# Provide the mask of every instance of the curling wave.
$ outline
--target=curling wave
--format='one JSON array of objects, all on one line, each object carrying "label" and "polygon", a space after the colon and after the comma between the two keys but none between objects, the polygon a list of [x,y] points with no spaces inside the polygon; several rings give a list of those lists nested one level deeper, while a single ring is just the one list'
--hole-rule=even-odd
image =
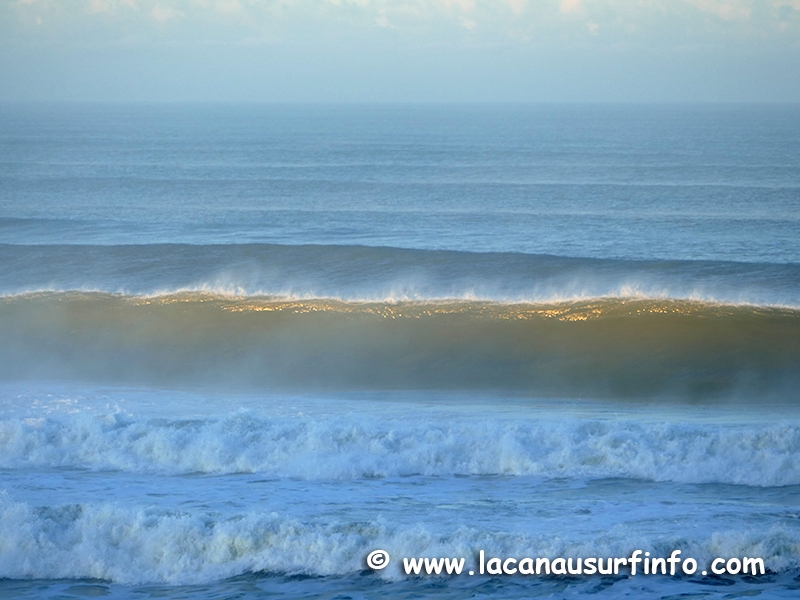
[{"label": "curling wave", "polygon": [[778,308],[720,305],[692,301],[611,299],[542,304],[512,304],[465,301],[368,303],[325,300],[284,300],[273,298],[236,298],[190,293],[148,297],[72,292],[28,294],[0,298],[0,378],[4,380],[37,379],[70,379],[93,382],[285,389],[510,389],[543,396],[622,397],[681,396],[699,398],[736,394],[759,399],[771,394],[795,402],[800,382],[800,311]]},{"label": "curling wave", "polygon": [[406,249],[388,247],[251,244],[184,245],[174,244],[94,246],[68,245],[21,246],[0,244],[0,294],[13,295],[25,292],[83,290],[140,295],[161,295],[186,291],[245,296],[277,296],[300,299],[334,298],[346,301],[386,302],[403,300],[462,299],[513,302],[547,302],[590,299],[600,297],[686,299],[726,303],[799,307],[800,299],[800,265],[789,263],[756,264],[727,261],[654,261],[562,257],[508,252],[476,252]]}]

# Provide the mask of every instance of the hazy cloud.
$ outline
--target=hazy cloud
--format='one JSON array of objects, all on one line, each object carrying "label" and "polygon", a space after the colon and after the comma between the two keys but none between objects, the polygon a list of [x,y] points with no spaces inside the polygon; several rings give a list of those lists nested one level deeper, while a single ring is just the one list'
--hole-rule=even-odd
[{"label": "hazy cloud", "polygon": [[[389,23],[400,31],[405,27],[415,28],[418,24],[449,20],[464,23],[462,17],[466,16],[469,22],[481,24],[486,35],[492,31],[504,37],[508,26],[526,26],[540,34],[567,26],[559,22],[558,16],[585,17],[588,21],[572,24],[585,32],[587,23],[613,25],[620,34],[626,29],[621,24],[625,23],[628,31],[645,29],[664,30],[695,19],[694,28],[699,30],[704,18],[713,17],[725,23],[732,34],[744,32],[744,22],[751,21],[756,10],[761,15],[757,27],[765,31],[787,20],[787,12],[800,10],[800,0],[566,0],[507,0],[503,1],[491,0],[59,0],[0,0],[15,7],[19,17],[32,15],[57,18],[66,26],[74,25],[81,17],[90,18],[96,14],[119,21],[136,21],[138,14],[146,14],[159,24],[183,15],[194,21],[211,21],[219,14],[246,14],[254,27],[272,25],[276,19],[309,20],[322,23],[328,18],[332,26],[341,27],[344,22],[367,24],[387,29]],[[750,27],[748,33],[757,33]]]},{"label": "hazy cloud", "polygon": [[[705,97],[706,90],[718,90],[713,97],[729,97],[735,89],[746,95],[773,87],[785,97],[800,87],[800,0],[0,0],[0,82],[0,98],[46,87],[38,82],[52,81],[53,94],[69,88],[89,90],[91,74],[96,73],[98,89],[112,84],[138,90],[179,90],[174,94],[204,97],[206,86],[205,66],[219,60],[224,78],[241,77],[234,85],[213,87],[214,93],[241,88],[244,96],[262,97],[279,88],[260,81],[283,81],[302,89],[340,90],[345,97],[360,90],[397,90],[413,95],[411,82],[425,82],[428,98],[472,80],[481,94],[508,92],[508,97],[599,97],[579,90],[601,88],[633,98],[656,96],[668,88],[676,98],[693,89],[691,97]],[[297,96],[317,98],[316,93],[305,91]],[[142,82],[134,83],[135,73],[144,73]],[[483,76],[495,83],[479,86]],[[105,68],[114,77],[98,75]],[[348,77],[361,83],[347,84]]]},{"label": "hazy cloud", "polygon": [[749,19],[751,15],[751,8],[741,2],[728,2],[713,0],[688,0],[690,4],[694,6],[701,11],[712,14],[724,20],[744,20]]},{"label": "hazy cloud", "polygon": [[167,21],[183,16],[186,14],[170,6],[164,6],[160,5],[152,8],[150,14],[154,20],[160,23],[164,23]]},{"label": "hazy cloud", "polygon": [[560,0],[559,5],[559,11],[563,14],[568,14],[578,12],[581,8],[581,0]]}]

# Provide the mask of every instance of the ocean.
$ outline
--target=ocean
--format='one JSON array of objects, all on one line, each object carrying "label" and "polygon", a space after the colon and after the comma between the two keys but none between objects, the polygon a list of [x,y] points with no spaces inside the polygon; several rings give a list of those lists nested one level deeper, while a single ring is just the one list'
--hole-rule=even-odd
[{"label": "ocean", "polygon": [[[0,597],[17,598],[568,598],[797,598],[800,588],[800,109],[797,105],[413,105],[13,104],[0,104]],[[596,573],[507,574],[480,570],[481,558],[629,558],[635,552],[696,559],[697,569],[670,574]],[[403,558],[465,558],[462,574],[405,574]],[[712,573],[712,561],[763,558],[765,574]],[[389,553],[386,568],[371,569],[366,557],[378,549]]]}]

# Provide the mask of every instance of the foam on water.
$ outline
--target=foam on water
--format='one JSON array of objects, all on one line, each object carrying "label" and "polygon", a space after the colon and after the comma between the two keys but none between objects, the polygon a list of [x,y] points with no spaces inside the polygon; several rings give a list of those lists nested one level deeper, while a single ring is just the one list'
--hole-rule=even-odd
[{"label": "foam on water", "polygon": [[[225,515],[199,514],[143,508],[131,509],[107,503],[38,507],[15,501],[6,494],[0,494],[0,578],[27,579],[90,578],[123,583],[162,582],[181,584],[215,581],[250,572],[328,576],[363,571],[363,557],[373,548],[383,548],[394,556],[464,556],[471,561],[478,547],[494,557],[628,556],[632,547],[647,548],[658,556],[666,556],[677,547],[703,564],[718,556],[760,556],[773,572],[790,571],[799,567],[800,545],[795,530],[776,525],[767,530],[747,529],[718,533],[705,541],[669,536],[652,541],[622,527],[592,540],[513,533],[490,533],[474,527],[462,527],[444,534],[420,523],[409,527],[398,527],[381,520],[366,522],[305,522],[276,513],[250,513]],[[379,575],[389,579],[402,577],[397,561]]]},{"label": "foam on water", "polygon": [[0,467],[10,469],[43,468],[79,468],[167,474],[256,472],[273,477],[291,477],[311,480],[423,475],[533,475],[545,477],[618,478],[689,483],[723,483],[763,486],[800,485],[800,466],[795,459],[800,449],[800,427],[797,423],[736,425],[646,422],[626,419],[561,418],[526,416],[524,411],[505,419],[482,415],[461,416],[417,409],[408,405],[409,418],[361,415],[270,417],[244,410],[216,418],[178,419],[135,417],[119,413],[49,415],[44,417],[3,418],[0,422]]}]

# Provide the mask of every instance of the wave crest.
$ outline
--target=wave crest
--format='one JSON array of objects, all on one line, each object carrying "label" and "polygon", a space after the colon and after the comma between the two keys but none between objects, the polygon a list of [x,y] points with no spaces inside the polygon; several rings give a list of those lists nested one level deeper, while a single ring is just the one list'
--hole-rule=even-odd
[{"label": "wave crest", "polygon": [[[128,584],[156,582],[178,584],[211,582],[249,572],[268,572],[282,574],[333,575],[356,573],[363,570],[363,558],[371,548],[384,548],[393,556],[473,556],[477,547],[495,556],[627,556],[632,546],[648,548],[663,557],[678,546],[702,563],[716,556],[760,556],[773,573],[797,569],[800,547],[792,532],[776,525],[765,530],[723,531],[704,542],[666,536],[651,540],[635,536],[625,529],[613,529],[590,542],[517,533],[484,533],[468,526],[446,533],[434,533],[423,525],[392,527],[380,521],[358,523],[336,522],[328,524],[308,523],[274,513],[250,513],[228,516],[196,515],[140,508],[127,508],[105,503],[39,507],[13,501],[0,493],[0,577],[16,579],[90,578]],[[379,574],[384,578],[402,578],[397,561]]]},{"label": "wave crest", "polygon": [[772,487],[800,484],[800,464],[794,459],[800,452],[800,428],[796,424],[746,425],[682,424],[575,418],[549,419],[452,418],[433,421],[435,415],[420,413],[418,421],[372,417],[264,417],[242,410],[223,418],[186,420],[133,418],[119,414],[99,416],[84,414],[37,418],[10,418],[0,421],[0,467],[17,469],[62,467],[174,474],[201,473],[219,474],[256,472],[271,476],[307,479],[344,479],[417,475],[447,476],[456,474],[631,479],[688,483],[717,483]]},{"label": "wave crest", "polygon": [[795,401],[800,386],[800,310],[723,305],[687,301],[606,299],[567,303],[511,304],[464,301],[375,303],[264,298],[233,298],[199,294],[178,294],[150,297],[75,292],[31,294],[0,299],[0,379],[73,379],[96,382],[285,389],[510,389],[545,396],[624,397],[682,396],[699,398],[740,393],[750,397],[781,396]]}]

